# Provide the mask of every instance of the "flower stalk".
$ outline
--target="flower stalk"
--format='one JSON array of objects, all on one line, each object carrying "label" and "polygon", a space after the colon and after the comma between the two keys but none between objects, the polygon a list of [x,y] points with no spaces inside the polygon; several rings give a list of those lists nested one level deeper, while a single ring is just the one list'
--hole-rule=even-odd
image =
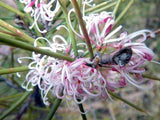
[{"label": "flower stalk", "polygon": [[[87,117],[86,117],[84,109],[82,104],[78,104],[79,109],[81,113],[81,116],[83,120],[87,120]],[[77,101],[80,101],[78,98]]]},{"label": "flower stalk", "polygon": [[93,51],[90,41],[86,28],[82,18],[82,15],[79,8],[78,4],[76,0],[72,0],[72,3],[74,7],[76,13],[78,17],[79,22],[84,36],[85,38],[85,39],[89,53],[91,60],[93,57]]},{"label": "flower stalk", "polygon": [[4,21],[0,19],[0,26],[1,26],[10,31],[16,35],[22,38],[26,41],[32,43],[34,42],[34,39],[21,31],[18,29],[17,29]]},{"label": "flower stalk", "polygon": [[[95,12],[93,13],[98,13],[106,10],[110,8],[115,6],[117,2],[113,2],[108,4],[107,2],[108,5],[104,4],[103,6],[98,9],[94,9],[94,7],[92,8],[90,8],[86,10],[86,13],[91,12],[91,13]],[[96,6],[95,5],[95,7],[96,7]]]},{"label": "flower stalk", "polygon": [[113,11],[113,15],[116,16],[117,12],[122,1],[123,0],[118,0],[116,6],[115,6]]},{"label": "flower stalk", "polygon": [[75,58],[77,56],[78,56],[77,44],[74,33],[73,32],[69,24],[68,16],[67,9],[65,5],[66,4],[61,3],[64,1],[60,0],[59,1],[59,2],[61,6],[62,12],[63,10],[64,15],[67,25],[69,32],[70,37],[72,44],[72,46],[74,53]]},{"label": "flower stalk", "polygon": [[127,12],[134,2],[134,0],[131,0],[125,8],[117,18],[114,25],[115,27],[121,19]]},{"label": "flower stalk", "polygon": [[25,15],[25,14],[14,8],[8,5],[1,1],[0,2],[0,6],[1,6],[13,12],[14,13],[15,13],[21,17],[24,17]]},{"label": "flower stalk", "polygon": [[22,95],[24,96],[21,96],[19,100],[15,103],[6,111],[5,110],[5,114],[4,112],[0,117],[0,120],[4,119],[6,117],[12,112],[19,106],[24,102],[31,93],[32,92],[26,92]]},{"label": "flower stalk", "polygon": [[54,103],[51,108],[47,117],[46,120],[52,120],[52,118],[57,110],[59,106],[62,101],[62,99],[58,99],[58,97],[54,102]]},{"label": "flower stalk", "polygon": [[33,46],[17,40],[8,38],[8,39],[2,36],[0,36],[0,41],[9,45],[23,49],[33,52],[35,52],[46,55],[57,58],[67,60],[71,62],[74,60],[74,59],[64,55],[57,53],[49,51],[34,47]]},{"label": "flower stalk", "polygon": [[108,93],[112,96],[122,101],[132,107],[139,111],[144,113],[148,115],[147,111],[146,111],[134,104],[130,102],[123,98],[122,98],[119,96],[108,90]]},{"label": "flower stalk", "polygon": [[[42,34],[37,30],[36,26],[33,26],[34,29],[37,36],[42,37]],[[32,17],[30,17],[30,16],[27,12],[26,15],[30,23],[33,23],[34,21]],[[23,17],[23,19],[24,19],[24,18]]]},{"label": "flower stalk", "polygon": [[85,12],[86,14],[94,11],[94,12],[101,9],[102,10],[107,8],[105,7],[109,8],[114,6],[114,4],[115,6],[117,2],[110,3],[107,1],[102,3],[101,3],[93,7],[86,9]]},{"label": "flower stalk", "polygon": [[157,81],[160,81],[160,78],[156,77],[157,76],[152,76],[147,74],[143,74],[142,76],[149,79]]},{"label": "flower stalk", "polygon": [[28,66],[23,66],[21,67],[8,68],[1,68],[0,71],[0,75],[9,74],[13,73],[20,72],[28,71],[29,70]]}]

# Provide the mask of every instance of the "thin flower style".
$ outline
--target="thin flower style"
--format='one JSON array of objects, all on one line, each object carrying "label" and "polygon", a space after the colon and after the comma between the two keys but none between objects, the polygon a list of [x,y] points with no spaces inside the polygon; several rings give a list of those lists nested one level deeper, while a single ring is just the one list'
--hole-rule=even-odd
[{"label": "thin flower style", "polygon": [[144,43],[147,38],[147,33],[151,35],[153,37],[155,37],[155,35],[152,31],[145,29],[143,30],[141,30],[128,35],[127,34],[126,32],[123,33],[119,36],[122,37],[120,36],[124,36],[126,37],[119,42],[119,43],[114,45],[113,43],[112,46],[115,47],[119,48],[124,47],[128,47],[132,48],[132,51],[140,57],[140,58],[145,59],[149,61],[151,61],[153,59],[154,55],[153,51],[144,44],[146,43]]},{"label": "thin flower style", "polygon": [[[111,12],[105,12],[105,11],[98,14],[91,14],[87,16],[84,15],[83,18],[84,22],[85,20],[86,27],[90,40],[90,42],[96,46],[96,48],[101,48],[105,46],[104,40],[109,39],[117,32],[123,27],[121,26],[118,27],[118,28],[111,32],[113,26],[115,21],[114,22],[114,18]],[[71,9],[68,14],[69,23],[70,23],[72,29],[77,36],[83,39],[84,39],[84,36],[80,27],[79,28],[79,32],[81,33],[76,32],[73,28],[70,20],[70,15],[73,11],[74,13],[74,9]]]},{"label": "thin flower style", "polygon": [[[104,43],[104,41],[106,38],[106,37],[110,38],[111,35],[107,35],[111,30],[113,26],[115,21],[114,22],[114,17],[111,16],[113,16],[111,12],[102,12],[99,14],[91,14],[88,16],[84,16],[83,18],[86,24],[86,29],[87,27],[88,34],[90,38],[91,43],[95,45],[97,49],[98,48],[99,48],[103,47]],[[115,33],[116,31],[117,30],[112,31]]]},{"label": "thin flower style", "polygon": [[[59,66],[62,63],[64,63],[59,60],[55,58],[40,54],[35,54],[37,53],[32,52],[32,57],[22,57],[18,59],[19,63],[22,63],[22,59],[31,59],[32,61],[28,66],[30,70],[26,76],[26,79],[22,85],[22,87],[29,91],[32,90],[32,86],[34,86],[38,85],[42,93],[43,99],[45,104],[47,104],[47,100],[46,96],[48,93],[50,89],[48,88],[50,88],[52,84],[52,88],[53,86],[53,82],[48,80],[51,80],[48,78],[51,70],[52,70],[53,67],[56,76],[58,72],[56,71],[61,70]],[[37,38],[34,43],[34,46],[37,47],[37,41],[40,39],[44,39],[49,45],[49,47],[40,47],[41,49],[45,49],[49,50],[53,52],[63,51],[66,46],[65,47],[66,43],[65,44],[64,39],[61,39],[63,37],[61,37],[57,35],[53,37],[53,42],[51,43],[45,38],[41,37]],[[60,38],[61,40],[61,43],[58,43],[57,40],[57,38],[60,42]],[[56,81],[55,84],[58,84]],[[58,75],[57,78],[59,77]]]},{"label": "thin flower style", "polygon": [[82,16],[85,16],[85,10],[86,6],[92,7],[96,5],[94,4],[90,4],[94,1],[92,0],[82,0],[82,7],[83,5],[82,9],[82,13],[83,11]]},{"label": "thin flower style", "polygon": [[80,58],[71,63],[65,64],[65,66],[63,67],[61,79],[64,86],[64,93],[66,93],[67,97],[67,99],[73,99],[78,103],[77,99],[81,99],[81,102],[85,101],[87,98],[100,96],[101,94],[102,85],[101,84],[100,79],[98,81],[97,76],[97,74],[99,74],[97,70],[85,65],[86,61],[86,59],[82,58]]},{"label": "thin flower style", "polygon": [[153,87],[153,83],[149,82],[147,83],[150,83],[146,86],[147,85],[142,83],[146,83],[144,82],[149,81],[144,78],[143,78],[142,74],[145,73],[144,64],[145,66],[146,62],[144,59],[142,59],[135,55],[133,55],[131,60],[130,60],[129,64],[124,67],[122,67],[114,65],[112,69],[113,71],[117,72],[116,75],[117,73],[122,80],[123,80],[122,84],[128,85],[126,84],[129,83],[135,86],[140,89],[149,89]]},{"label": "thin flower style", "polygon": [[[20,2],[26,4],[26,8],[25,6],[24,11],[29,13],[30,12],[31,12],[31,16],[34,18],[34,22],[32,24],[29,28],[32,29],[35,25],[37,29],[37,30],[42,33],[46,33],[47,31],[47,27],[49,27],[51,23],[52,20],[54,19],[55,15],[58,11],[60,7],[60,5],[58,1],[56,0],[51,0],[48,2],[45,0],[20,0]],[[45,26],[43,30],[40,29],[38,25],[38,22],[42,23]]]},{"label": "thin flower style", "polygon": [[[70,26],[74,33],[81,38],[85,39],[84,38],[82,34],[82,31],[80,27],[81,26],[77,26],[79,27],[79,32],[81,33],[76,32],[73,26],[72,27],[71,18],[71,14],[74,13],[75,13],[75,9],[73,8],[69,10],[68,14],[68,18]],[[91,7],[95,6],[95,4],[90,4],[94,1],[92,0],[82,0],[82,17],[84,18],[86,16],[85,13],[86,6]]]}]

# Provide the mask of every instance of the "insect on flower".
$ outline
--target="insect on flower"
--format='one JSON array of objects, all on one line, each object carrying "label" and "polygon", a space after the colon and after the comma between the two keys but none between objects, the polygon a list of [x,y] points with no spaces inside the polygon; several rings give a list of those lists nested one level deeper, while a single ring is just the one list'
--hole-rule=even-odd
[{"label": "insect on flower", "polygon": [[121,49],[120,50],[112,55],[104,54],[101,55],[100,52],[97,52],[95,56],[95,57],[91,63],[86,63],[86,65],[91,67],[96,68],[97,64],[98,65],[101,67],[104,65],[119,65],[121,67],[125,66],[128,62],[129,63],[130,60],[132,56],[132,51],[130,47],[126,47]]}]

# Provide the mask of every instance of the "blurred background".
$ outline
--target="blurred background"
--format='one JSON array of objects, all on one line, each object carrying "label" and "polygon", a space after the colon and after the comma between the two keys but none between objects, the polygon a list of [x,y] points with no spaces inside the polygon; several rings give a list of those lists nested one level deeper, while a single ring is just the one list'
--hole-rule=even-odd
[{"label": "blurred background", "polygon": [[[113,98],[112,102],[109,98],[105,101],[93,99],[88,101],[84,104],[84,108],[88,111],[86,115],[87,115],[88,120],[160,120],[160,81],[154,81],[154,87],[147,91],[140,90],[133,86],[128,86],[124,88],[117,90],[116,93],[122,97],[144,109],[149,112],[150,116],[148,116],[139,111],[138,111],[122,102],[119,100]],[[150,29],[154,31],[160,29],[160,0],[136,0],[132,6],[128,11],[126,15],[122,18],[119,24],[123,25],[124,29],[129,33],[139,30],[144,29]],[[4,120],[28,120],[29,117],[32,120],[44,120],[49,111],[49,107],[45,107],[41,100],[40,95],[36,88],[34,94],[30,95],[22,105],[20,106]],[[24,79],[24,77],[20,78],[22,79],[17,78],[16,74],[0,76],[0,113],[2,113],[18,100],[23,93],[24,90],[13,83],[18,82],[19,86]],[[7,68],[20,65],[17,62],[17,58],[23,54],[23,56],[27,56],[31,53],[18,49],[14,49],[5,47],[5,48],[0,49],[0,67]],[[64,100],[56,113],[53,120],[82,120],[80,113],[77,109],[71,111]],[[155,61],[160,61],[160,35],[157,35],[156,38],[147,40],[146,43],[155,53]],[[18,27],[16,23],[16,15],[5,9],[0,6],[0,18],[4,20],[9,23],[11,23],[15,26]],[[159,73],[160,69],[160,65],[153,63],[149,63],[146,67],[147,73],[153,76],[160,78],[160,74]],[[1,0],[14,7],[17,8],[14,0]],[[119,12],[121,12],[128,2],[127,0],[122,0],[124,1],[120,6]],[[97,3],[103,2],[103,0],[93,0]],[[112,8],[106,11],[112,11]],[[6,50],[6,52],[3,51]]]}]

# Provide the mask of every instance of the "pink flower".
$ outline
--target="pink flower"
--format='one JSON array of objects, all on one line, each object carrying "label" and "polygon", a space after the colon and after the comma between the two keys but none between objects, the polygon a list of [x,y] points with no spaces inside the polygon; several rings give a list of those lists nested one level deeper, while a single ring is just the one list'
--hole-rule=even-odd
[{"label": "pink flower", "polygon": [[96,74],[97,76],[97,72],[96,70],[85,65],[86,62],[85,59],[81,58],[82,59],[78,59],[71,63],[66,64],[63,68],[62,73],[62,82],[65,87],[64,88],[65,93],[71,97],[73,97],[76,102],[78,100],[76,99],[81,99],[82,101],[89,97],[93,97],[98,96],[100,95],[101,89],[99,85],[98,87],[97,79]]},{"label": "pink flower", "polygon": [[[46,33],[47,31],[46,29],[48,25],[52,23],[51,22],[53,19],[55,15],[58,11],[60,7],[59,2],[54,0],[50,0],[49,2],[46,2],[46,0],[31,0],[33,1],[29,0],[21,0],[19,1],[25,4],[26,4],[26,8],[25,6],[24,11],[29,12],[31,12],[31,16],[34,18],[34,22],[33,23],[30,27],[30,29],[32,29],[34,25],[35,25],[38,31],[42,33]],[[45,30],[40,30],[39,26],[38,26],[37,22],[39,22],[45,25],[46,25],[44,29]],[[55,5],[54,9],[52,10],[53,5]]]},{"label": "pink flower", "polygon": [[29,12],[33,13],[34,11],[34,7],[36,0],[19,0],[20,2],[25,4],[26,5],[24,9],[25,12],[29,13]]},{"label": "pink flower", "polygon": [[155,37],[154,33],[152,31],[145,29],[143,30],[141,30],[128,35],[127,34],[126,32],[125,32],[120,35],[120,39],[116,41],[117,40],[112,41],[108,40],[107,42],[107,40],[105,41],[108,45],[109,46],[113,47],[117,49],[120,49],[124,47],[130,47],[132,49],[133,53],[138,55],[140,58],[145,59],[149,61],[151,61],[153,59],[154,55],[153,51],[144,44],[146,43],[144,43],[147,38],[147,32],[149,35],[150,33],[152,37]]},{"label": "pink flower", "polygon": [[114,24],[114,18],[113,18],[111,13],[107,12],[102,12],[99,14],[91,14],[88,16],[84,16],[83,18],[86,23],[86,28],[88,32],[90,39],[91,43],[95,45],[97,47],[102,47],[103,45],[103,43],[105,39],[107,36],[107,35],[111,30]]},{"label": "pink flower", "polygon": [[[89,60],[85,58],[81,58],[77,59],[73,62],[69,62],[64,60],[59,60],[55,58],[39,54],[35,54],[33,51],[32,56],[33,57],[26,57],[20,58],[17,60],[21,63],[22,58],[23,59],[31,59],[32,61],[28,66],[30,70],[27,74],[24,82],[22,85],[22,87],[29,91],[32,90],[32,86],[34,86],[38,85],[41,91],[43,100],[46,105],[50,103],[48,103],[48,98],[47,96],[49,91],[55,96],[60,99],[66,98],[68,100],[73,100],[77,103],[81,103],[85,101],[85,100],[89,98],[100,97],[107,98],[108,96],[107,90],[109,87],[112,83],[106,81],[103,75],[98,70],[88,66],[86,66],[86,62],[89,62]],[[62,36],[57,35],[53,37],[53,42],[50,42],[45,38],[40,37],[35,40],[34,46],[37,47],[37,42],[39,39],[43,39],[48,43],[48,47],[41,47],[39,48],[49,50],[54,52],[61,51],[66,51],[67,47],[67,43],[64,40]],[[82,101],[77,101],[77,99],[79,99]],[[60,94],[63,93],[63,95]],[[59,42],[56,41],[58,40]],[[107,85],[107,89],[106,88]]]},{"label": "pink flower", "polygon": [[[108,66],[112,68],[113,69],[106,69],[105,72],[103,70],[102,74],[106,74],[103,76],[108,76],[104,79],[106,79],[106,86],[108,90],[114,91],[114,89],[119,87],[123,87],[127,85],[127,83],[130,83],[139,88],[144,89],[150,88],[154,85],[150,84],[150,87],[144,88],[146,87],[141,86],[141,84],[145,81],[142,76],[142,75],[145,71],[143,68],[146,62],[146,61],[150,61],[153,59],[154,55],[153,51],[149,48],[144,43],[147,38],[147,34],[149,34],[153,37],[155,36],[153,32],[149,30],[146,29],[135,32],[131,34],[127,35],[127,32],[123,32],[118,37],[117,33],[121,30],[122,26],[115,28],[115,30],[111,30],[114,25],[114,20],[111,13],[103,12],[99,14],[92,14],[88,16],[84,16],[84,19],[86,23],[86,26],[91,43],[95,45],[97,47],[95,48],[100,48],[107,47],[107,54],[111,56],[118,52],[120,50],[124,48],[131,48],[132,52],[131,56],[132,56],[127,65],[123,65],[117,64],[110,58],[110,64],[106,64],[106,66]],[[112,81],[111,73],[115,73],[113,74],[118,77],[112,80],[116,79],[116,81]],[[90,63],[94,64],[95,60],[94,60],[90,62]],[[83,38],[83,35],[78,34],[79,36]],[[142,81],[137,81],[137,79],[141,80]]]},{"label": "pink flower", "polygon": [[[120,30],[122,26],[120,26],[114,30],[110,33],[111,30],[113,26],[115,21],[114,22],[114,18],[111,12],[102,12],[99,14],[91,14],[88,16],[83,16],[83,20],[85,21],[86,27],[90,40],[90,42],[96,46],[96,48],[101,48],[105,46],[106,46],[105,41],[106,39],[110,39],[114,34]],[[80,33],[76,32],[73,28],[70,20],[70,15],[73,11],[74,13],[74,9],[71,9],[68,14],[68,17],[70,25],[75,34],[79,37],[83,39],[84,39],[84,36],[80,27],[79,28]]]},{"label": "pink flower", "polygon": [[137,88],[144,89],[149,89],[153,87],[153,86],[154,85],[149,83],[149,86],[144,86],[147,85],[142,83],[146,82],[146,79],[143,78],[142,74],[145,73],[145,69],[143,68],[145,64],[145,60],[138,57],[139,56],[133,55],[131,60],[128,65],[127,65],[123,67],[115,66],[114,65],[112,69],[117,72],[117,75],[118,73],[121,77],[122,78],[124,79],[125,83],[129,83],[137,87]]}]

